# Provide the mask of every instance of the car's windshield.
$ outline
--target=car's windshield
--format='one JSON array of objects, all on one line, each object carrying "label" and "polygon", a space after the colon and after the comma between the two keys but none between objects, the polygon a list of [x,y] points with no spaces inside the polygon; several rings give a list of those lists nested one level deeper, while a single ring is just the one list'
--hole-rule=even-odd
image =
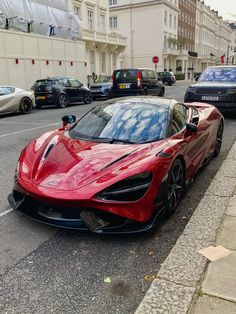
[{"label": "car's windshield", "polygon": [[144,143],[162,139],[166,137],[168,114],[168,108],[154,104],[138,102],[133,103],[128,101],[126,102],[97,106],[90,111],[80,120],[77,123],[69,132],[69,134],[72,138],[79,139],[91,140],[91,139],[108,142],[121,142]]},{"label": "car's windshield", "polygon": [[0,86],[0,96],[2,96],[14,93],[15,89],[16,88],[10,87],[4,87]]},{"label": "car's windshield", "polygon": [[227,82],[236,82],[236,67],[217,67],[215,68],[207,68],[200,76],[198,80],[199,81],[206,81]]}]

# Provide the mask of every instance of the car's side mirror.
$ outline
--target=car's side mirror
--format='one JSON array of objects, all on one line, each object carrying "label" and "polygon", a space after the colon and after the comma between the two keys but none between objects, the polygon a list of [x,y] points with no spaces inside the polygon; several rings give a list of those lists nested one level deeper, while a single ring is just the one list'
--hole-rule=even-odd
[{"label": "car's side mirror", "polygon": [[198,81],[200,75],[198,75],[195,77],[195,81]]},{"label": "car's side mirror", "polygon": [[66,124],[71,124],[75,122],[76,120],[76,116],[74,115],[66,115],[62,117],[63,127],[64,128],[68,125]]},{"label": "car's side mirror", "polygon": [[187,133],[196,133],[198,128],[197,127],[195,124],[191,123],[186,123],[186,129]]}]

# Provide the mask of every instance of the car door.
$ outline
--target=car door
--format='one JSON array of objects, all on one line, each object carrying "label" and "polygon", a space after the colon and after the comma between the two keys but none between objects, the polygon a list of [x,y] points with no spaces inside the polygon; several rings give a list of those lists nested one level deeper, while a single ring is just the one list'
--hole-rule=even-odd
[{"label": "car door", "polygon": [[69,78],[68,80],[70,84],[73,94],[73,102],[78,102],[83,100],[84,98],[84,90],[80,87],[82,87],[82,85],[78,80],[73,78]]},{"label": "car door", "polygon": [[148,78],[148,94],[155,95],[156,93],[155,76],[155,72],[152,70],[147,70]]},{"label": "car door", "polygon": [[75,90],[71,85],[69,78],[64,78],[62,79],[63,85],[63,91],[66,95],[70,103],[75,102],[76,100],[75,94]]},{"label": "car door", "polygon": [[182,148],[181,155],[185,156],[187,171],[187,176],[193,176],[201,165],[206,156],[207,146],[208,145],[209,133],[207,129],[207,126],[203,124],[197,123],[197,132],[187,132],[186,127],[186,122],[191,122],[190,116],[192,113],[191,108],[188,108],[184,105],[179,103],[174,105],[172,112],[172,116],[170,128],[170,135],[178,134],[177,138],[179,138],[178,146],[179,144]]}]

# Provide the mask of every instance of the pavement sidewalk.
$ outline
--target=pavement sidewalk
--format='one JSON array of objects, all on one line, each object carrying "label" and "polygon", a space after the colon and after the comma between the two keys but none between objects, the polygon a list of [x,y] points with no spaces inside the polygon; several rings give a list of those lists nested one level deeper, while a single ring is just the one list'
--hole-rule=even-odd
[{"label": "pavement sidewalk", "polygon": [[[236,141],[225,160],[215,176],[188,223],[182,234],[179,238],[166,259],[148,291],[134,314],[188,314],[232,314],[236,313]],[[231,254],[214,262],[209,262],[209,260],[198,252],[201,249],[216,245],[221,245],[231,251]]]},{"label": "pavement sidewalk", "polygon": [[229,314],[236,313],[236,193],[230,200],[226,211],[226,215],[221,225],[216,241],[216,245],[220,245],[230,250],[231,254],[219,260],[209,263],[204,279],[197,293],[198,297],[192,308],[191,313],[198,314],[222,314],[220,313]]}]

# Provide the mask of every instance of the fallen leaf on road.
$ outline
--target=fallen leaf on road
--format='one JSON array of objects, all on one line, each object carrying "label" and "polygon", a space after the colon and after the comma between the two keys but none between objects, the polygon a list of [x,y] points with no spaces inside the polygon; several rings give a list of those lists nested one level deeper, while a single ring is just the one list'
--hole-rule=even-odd
[{"label": "fallen leaf on road", "polygon": [[185,216],[183,216],[182,219],[185,220],[188,218]]},{"label": "fallen leaf on road", "polygon": [[215,261],[224,257],[229,256],[227,255],[231,254],[231,251],[227,249],[222,246],[218,245],[220,246],[213,247],[215,246],[210,246],[206,248],[202,249],[198,251],[201,255],[205,256],[208,260],[213,261]]},{"label": "fallen leaf on road", "polygon": [[105,277],[104,279],[104,283],[111,283],[111,278],[109,277]]},{"label": "fallen leaf on road", "polygon": [[130,251],[130,253],[135,254],[137,254],[133,251]]},{"label": "fallen leaf on road", "polygon": [[156,277],[155,275],[145,275],[144,278],[144,280],[149,282],[153,281]]},{"label": "fallen leaf on road", "polygon": [[151,256],[155,253],[151,251],[150,253],[149,251],[149,256]]}]

